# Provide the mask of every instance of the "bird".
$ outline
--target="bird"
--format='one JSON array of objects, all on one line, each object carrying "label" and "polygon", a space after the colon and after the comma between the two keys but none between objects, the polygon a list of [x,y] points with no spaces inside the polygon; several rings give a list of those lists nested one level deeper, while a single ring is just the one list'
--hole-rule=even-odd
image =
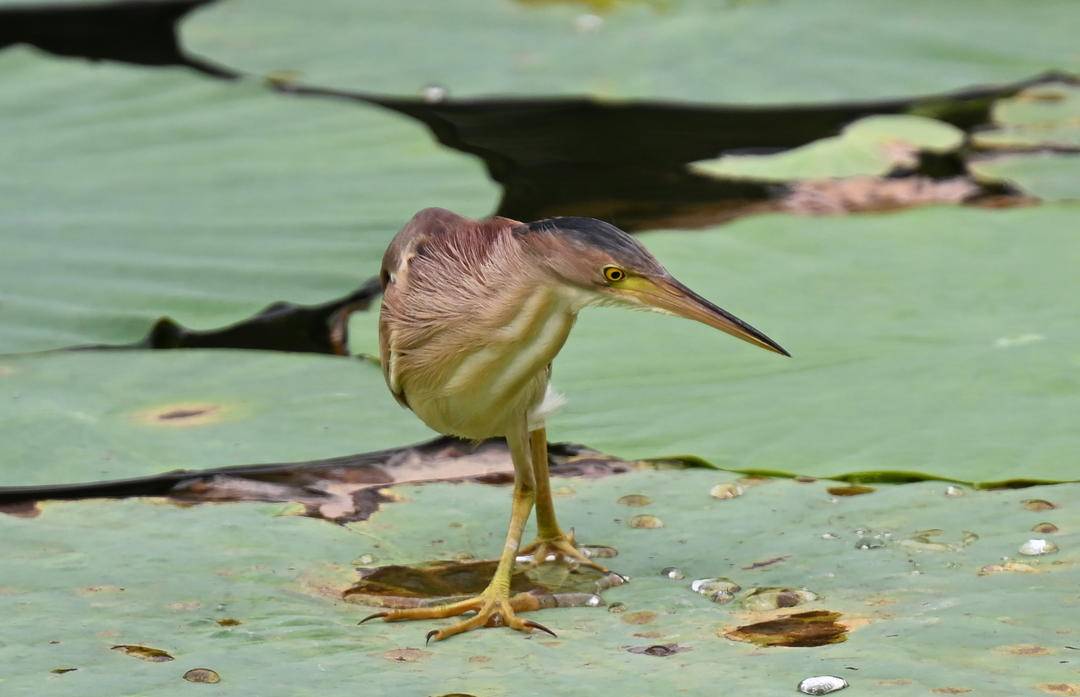
[{"label": "bird", "polygon": [[[683,285],[636,239],[611,223],[588,217],[554,217],[527,223],[499,216],[473,220],[441,208],[425,208],[414,215],[387,246],[380,272],[383,298],[379,321],[380,360],[387,385],[396,400],[437,432],[473,441],[505,437],[514,467],[511,515],[505,542],[490,584],[477,596],[443,605],[382,611],[366,617],[360,623],[379,618],[387,622],[467,617],[427,633],[427,643],[481,627],[499,625],[526,632],[555,632],[519,614],[539,608],[536,597],[526,593],[510,594],[510,581],[518,555],[527,555],[536,563],[561,562],[607,570],[585,555],[556,519],[549,480],[546,419],[560,400],[550,386],[551,364],[567,339],[579,312],[588,306],[618,306],[656,311],[695,320],[774,353],[790,356],[784,348],[761,332]],[[521,548],[523,529],[535,505],[538,535],[535,541]]]}]

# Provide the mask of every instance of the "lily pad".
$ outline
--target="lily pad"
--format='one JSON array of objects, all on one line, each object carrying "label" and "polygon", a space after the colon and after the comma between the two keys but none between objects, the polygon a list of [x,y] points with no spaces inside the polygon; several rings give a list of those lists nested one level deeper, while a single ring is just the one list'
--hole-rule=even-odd
[{"label": "lily pad", "polygon": [[863,118],[845,127],[840,135],[820,140],[798,148],[772,155],[726,155],[715,160],[692,163],[691,169],[699,173],[724,178],[745,178],[779,181],[866,176],[882,176],[899,167],[911,168],[917,163],[919,152],[942,154],[957,150],[964,141],[964,132],[955,126],[922,116],[906,115],[883,115]]},{"label": "lily pad", "polygon": [[355,360],[264,352],[178,351],[84,352],[0,359],[0,438],[5,444],[4,466],[0,467],[0,487],[72,483],[148,475],[175,469],[326,458],[355,452],[388,448],[425,439],[431,432],[391,399],[378,369]]},{"label": "lily pad", "polygon": [[207,5],[181,23],[181,43],[190,52],[237,70],[258,75],[287,72],[299,82],[386,95],[415,96],[447,93],[451,99],[498,95],[586,95],[603,99],[642,99],[693,102],[815,102],[932,93],[963,85],[1019,80],[1051,68],[1080,70],[1073,27],[1080,16],[1070,0],[1053,0],[1024,7],[1020,22],[1015,4],[960,0],[944,3],[927,0],[898,4],[882,0],[860,3],[856,23],[849,1],[827,0],[810,4],[792,0],[718,3],[705,0],[612,3],[610,12],[596,14],[585,3],[433,0],[411,4],[408,12],[374,0],[337,0],[322,5],[319,13],[287,0],[232,0]]},{"label": "lily pad", "polygon": [[1026,89],[1012,97],[999,100],[994,104],[992,115],[997,128],[978,132],[973,135],[973,142],[978,146],[991,149],[1002,148],[1080,148],[1080,85],[1058,83],[1041,85]]},{"label": "lily pad", "polygon": [[[1027,694],[1041,685],[1075,682],[1072,658],[1075,630],[1067,610],[1080,580],[1080,487],[1071,485],[946,497],[939,482],[881,488],[871,495],[834,500],[820,483],[777,481],[752,487],[739,499],[717,502],[706,492],[731,476],[699,471],[641,473],[574,484],[575,494],[559,498],[559,514],[584,540],[617,546],[616,568],[632,577],[631,583],[604,592],[609,607],[560,608],[529,615],[558,631],[559,639],[488,628],[425,647],[423,636],[442,622],[355,624],[372,611],[343,601],[342,593],[359,578],[353,559],[376,557],[379,564],[416,564],[457,553],[489,558],[500,548],[510,490],[469,484],[397,487],[399,501],[365,522],[342,527],[308,518],[276,515],[281,507],[257,503],[180,507],[140,501],[49,503],[35,519],[0,516],[6,561],[0,605],[12,641],[0,643],[4,693],[49,695],[188,694],[184,675],[195,668],[214,672],[232,690],[259,690],[273,694],[352,694],[358,685],[388,685],[407,694],[534,695],[575,692],[599,677],[606,691],[714,695],[717,681],[741,694],[787,693],[803,678],[824,673],[845,676],[854,689],[904,695],[946,690]],[[819,599],[793,609],[748,610],[739,603],[717,604],[691,589],[692,579],[719,575],[752,587],[808,587]],[[761,624],[811,614],[833,617],[843,642],[798,648],[759,647],[729,637]],[[1060,525],[1055,558],[1023,559],[1027,570],[984,573],[1030,536],[1029,524],[1049,516]],[[910,533],[929,528],[977,531],[980,539],[969,546],[944,552],[913,550],[898,543]],[[618,497],[640,491],[654,499],[648,509],[668,522],[664,529],[629,529]],[[150,663],[110,649],[123,644],[166,651],[174,661]],[[1020,500],[1036,496],[1056,503],[1053,511],[1027,512]],[[885,542],[876,549],[855,547],[863,534],[877,535]],[[666,565],[684,570],[683,581],[659,575]],[[784,561],[755,568],[755,562],[775,557]],[[528,667],[544,663],[542,681]]]},{"label": "lily pad", "polygon": [[477,161],[439,148],[421,125],[368,105],[283,97],[252,81],[212,81],[183,69],[154,69],[52,58],[30,49],[14,48],[0,52],[0,110],[4,115],[3,150],[7,164],[0,176],[0,275],[0,352],[28,351],[91,343],[130,343],[142,338],[163,314],[192,329],[210,329],[246,318],[277,299],[311,305],[345,294],[372,275],[388,240],[420,206],[443,205],[481,215],[493,209],[496,193]]},{"label": "lily pad", "polygon": [[828,477],[863,474],[868,478],[935,476],[982,483],[1017,479],[1076,480],[1078,439],[1073,416],[1080,411],[1080,384],[1074,367],[1080,309],[1080,238],[1074,233],[1078,207],[1062,204],[1006,210],[929,208],[894,214],[819,218],[764,215],[701,233],[646,233],[640,238],[679,279],[781,342],[794,356],[786,360],[687,321],[604,308],[585,310],[554,366],[553,383],[568,397],[568,405],[551,419],[548,432],[553,440],[586,442],[600,450],[634,458],[689,454],[726,468]]},{"label": "lily pad", "polygon": [[971,162],[970,169],[980,179],[994,181],[1004,181],[1015,185],[1025,192],[1045,201],[1080,201],[1080,154],[1061,154],[1050,152],[1036,152],[1036,153],[1004,155]]}]

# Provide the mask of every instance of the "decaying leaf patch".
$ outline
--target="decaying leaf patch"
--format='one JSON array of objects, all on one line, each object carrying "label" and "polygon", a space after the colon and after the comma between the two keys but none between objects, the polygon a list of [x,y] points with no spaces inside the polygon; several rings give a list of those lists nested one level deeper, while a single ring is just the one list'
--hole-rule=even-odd
[{"label": "decaying leaf patch", "polygon": [[[69,485],[0,488],[0,513],[30,517],[37,515],[39,501],[53,499],[112,498],[138,496],[163,496],[178,504],[194,504],[208,502],[253,501],[294,502],[302,506],[301,514],[342,524],[367,519],[383,504],[397,499],[386,487],[397,484],[442,481],[472,481],[499,486],[513,482],[513,468],[506,442],[499,438],[476,444],[444,436],[412,446],[306,462],[235,466],[196,471],[180,470],[147,477]],[[553,444],[548,447],[552,475],[566,477],[599,477],[655,467],[648,462],[623,460],[576,444]],[[213,420],[228,410],[220,405],[187,403],[166,405],[138,412],[135,418],[147,424],[170,426],[196,426]]]},{"label": "decaying leaf patch", "polygon": [[[341,594],[345,600],[358,604],[394,608],[422,607],[477,595],[486,588],[495,571],[497,560],[470,561],[445,560],[414,566],[393,565],[358,569],[360,580]],[[624,582],[618,574],[606,574],[587,567],[573,569],[561,564],[544,564],[535,566],[519,566],[511,577],[511,594],[523,593],[532,597],[532,609],[560,607],[586,607],[603,605],[600,592]]]},{"label": "decaying leaf patch", "polygon": [[752,643],[764,647],[780,646],[795,647],[811,647],[843,642],[847,639],[848,627],[839,622],[840,613],[826,610],[817,610],[787,615],[730,629],[722,630],[718,633],[732,640]]}]

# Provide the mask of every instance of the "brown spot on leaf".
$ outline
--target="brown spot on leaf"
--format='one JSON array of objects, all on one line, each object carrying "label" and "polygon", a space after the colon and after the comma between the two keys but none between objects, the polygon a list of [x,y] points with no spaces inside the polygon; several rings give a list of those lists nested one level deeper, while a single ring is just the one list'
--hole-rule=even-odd
[{"label": "brown spot on leaf", "polygon": [[1058,508],[1055,504],[1049,501],[1041,499],[1026,499],[1021,502],[1024,508],[1030,511],[1041,511],[1052,510]]},{"label": "brown spot on leaf", "polygon": [[1013,655],[1022,656],[1044,656],[1053,653],[1049,648],[1033,644],[1019,644],[1008,646],[1000,647],[1001,650]]},{"label": "brown spot on leaf", "polygon": [[1032,531],[1042,534],[1051,534],[1056,533],[1060,530],[1055,524],[1048,522],[1041,522],[1032,527]]},{"label": "brown spot on leaf", "polygon": [[663,632],[656,630],[648,630],[650,631],[635,632],[633,636],[641,638],[654,639],[659,638],[663,636]]},{"label": "brown spot on leaf", "polygon": [[884,679],[877,681],[877,684],[883,686],[902,686],[909,685],[913,682],[909,679]]},{"label": "brown spot on leaf", "polygon": [[1080,695],[1080,683],[1041,683],[1036,685],[1036,688],[1045,693],[1053,695],[1060,695],[1073,696]]},{"label": "brown spot on leaf", "polygon": [[74,671],[79,669],[72,667],[58,667],[49,671],[54,674],[63,674]]},{"label": "brown spot on leaf", "polygon": [[652,503],[652,499],[647,496],[639,494],[630,494],[620,497],[617,501],[619,504],[631,507],[642,507],[650,505]]},{"label": "brown spot on leaf", "polygon": [[491,662],[491,657],[484,655],[473,655],[468,658],[468,663],[479,664],[483,664]]},{"label": "brown spot on leaf", "polygon": [[388,660],[399,663],[414,663],[428,658],[432,655],[431,652],[415,648],[401,648],[389,650],[383,653],[382,657]]},{"label": "brown spot on leaf", "polygon": [[222,618],[215,621],[219,626],[228,627],[237,626],[243,623],[239,620],[234,618]]},{"label": "brown spot on leaf", "polygon": [[138,422],[148,425],[183,428],[200,426],[221,421],[223,416],[228,410],[221,405],[210,403],[196,403],[192,402],[163,405],[140,410],[132,416]]},{"label": "brown spot on leaf", "polygon": [[652,623],[657,619],[657,613],[652,611],[636,611],[638,612],[624,613],[621,620],[625,623],[633,625],[640,625]]},{"label": "brown spot on leaf", "polygon": [[972,692],[972,688],[956,687],[941,687],[937,688],[934,688],[930,691],[937,694],[946,694],[950,695],[961,694]]},{"label": "brown spot on leaf", "polygon": [[187,671],[182,675],[183,679],[189,682],[198,683],[215,684],[221,682],[221,677],[216,671],[206,668],[195,668]]},{"label": "brown spot on leaf", "polygon": [[818,610],[784,616],[724,631],[722,635],[733,640],[747,642],[760,646],[814,647],[846,641],[847,627],[839,623],[840,613],[826,610]]},{"label": "brown spot on leaf", "polygon": [[663,521],[659,518],[655,516],[642,514],[634,516],[628,521],[628,525],[632,528],[643,529],[655,529],[664,527]]},{"label": "brown spot on leaf", "polygon": [[154,662],[165,662],[174,660],[173,656],[163,650],[141,645],[114,645],[110,649],[122,652],[128,655],[145,661]]},{"label": "brown spot on leaf", "polygon": [[984,565],[978,572],[978,576],[984,576],[1005,573],[1040,573],[1042,570],[1025,563],[1008,561],[1002,564],[996,564]]},{"label": "brown spot on leaf", "polygon": [[791,556],[789,555],[780,556],[765,560],[753,562],[752,564],[742,567],[743,570],[754,570],[768,567],[786,560]]},{"label": "brown spot on leaf", "polygon": [[832,495],[844,497],[855,496],[872,493],[876,490],[874,487],[855,484],[856,485],[836,486],[828,487],[827,492]]},{"label": "brown spot on leaf", "polygon": [[690,650],[688,647],[673,643],[667,644],[656,644],[648,646],[640,646],[626,647],[629,653],[660,657],[665,657],[673,655],[680,652]]}]

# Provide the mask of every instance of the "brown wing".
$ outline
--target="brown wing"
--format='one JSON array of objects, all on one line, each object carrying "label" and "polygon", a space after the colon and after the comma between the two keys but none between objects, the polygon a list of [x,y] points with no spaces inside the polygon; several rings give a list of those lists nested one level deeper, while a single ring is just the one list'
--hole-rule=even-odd
[{"label": "brown wing", "polygon": [[401,331],[397,324],[406,320],[392,310],[401,305],[399,301],[401,295],[409,292],[409,263],[431,236],[462,225],[468,225],[470,221],[448,210],[439,208],[427,208],[418,212],[393,239],[384,254],[380,274],[380,278],[384,294],[379,326],[380,357],[385,380],[391,392],[399,403],[408,407],[399,372],[399,363],[396,349]]}]

